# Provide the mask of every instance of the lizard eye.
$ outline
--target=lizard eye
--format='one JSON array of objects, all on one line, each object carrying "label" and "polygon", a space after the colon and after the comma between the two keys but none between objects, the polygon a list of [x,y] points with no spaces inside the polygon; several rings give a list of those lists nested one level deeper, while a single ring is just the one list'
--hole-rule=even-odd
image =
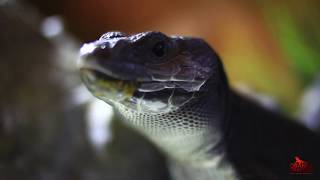
[{"label": "lizard eye", "polygon": [[153,48],[152,50],[153,54],[157,56],[158,57],[162,57],[166,54],[167,50],[167,48],[166,44],[162,41],[159,41],[161,42],[156,43]]}]

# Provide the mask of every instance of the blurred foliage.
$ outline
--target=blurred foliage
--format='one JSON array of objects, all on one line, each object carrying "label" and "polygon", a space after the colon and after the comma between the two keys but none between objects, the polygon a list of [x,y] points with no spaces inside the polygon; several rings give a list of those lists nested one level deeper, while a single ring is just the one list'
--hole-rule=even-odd
[{"label": "blurred foliage", "polygon": [[73,89],[79,86],[80,82],[74,63],[72,67],[67,67],[69,61],[76,62],[75,52],[68,45],[75,42],[70,37],[63,33],[52,39],[47,39],[40,33],[41,15],[37,14],[32,7],[9,2],[9,4],[0,4],[0,22],[3,31],[0,35],[0,58],[1,62],[0,71],[0,159],[0,179],[21,180],[86,180],[119,179],[124,180],[137,179],[146,180],[151,179],[160,180],[166,180],[168,175],[163,156],[143,138],[117,122],[113,131],[114,140],[108,148],[99,153],[94,148],[88,138],[86,112],[89,101],[79,103],[77,99],[73,99]]},{"label": "blurred foliage", "polygon": [[313,81],[320,69],[320,54],[319,50],[320,46],[320,35],[318,19],[320,18],[319,9],[320,5],[319,1],[313,0],[301,3],[301,1],[294,0],[289,3],[284,1],[277,3],[273,3],[269,1],[264,2],[265,7],[263,9],[269,24],[279,43],[287,57],[285,60],[298,74],[303,84],[305,85]]},{"label": "blurred foliage", "polygon": [[156,30],[171,34],[198,36],[208,41],[222,57],[230,80],[233,85],[240,83],[245,84],[256,91],[274,96],[288,112],[295,112],[305,86],[310,83],[315,75],[319,70],[320,63],[319,58],[319,33],[317,20],[319,16],[319,3],[315,0],[306,2],[296,1],[275,1],[259,0],[223,1],[201,0],[197,1],[185,0],[165,0],[161,1],[153,0],[114,0],[106,1],[94,0],[90,1],[82,0],[51,1],[29,0],[37,6],[40,11],[48,15],[59,14],[63,16],[69,29],[83,41],[90,41],[95,39],[104,32],[112,30],[118,30],[130,33],[149,30]]}]

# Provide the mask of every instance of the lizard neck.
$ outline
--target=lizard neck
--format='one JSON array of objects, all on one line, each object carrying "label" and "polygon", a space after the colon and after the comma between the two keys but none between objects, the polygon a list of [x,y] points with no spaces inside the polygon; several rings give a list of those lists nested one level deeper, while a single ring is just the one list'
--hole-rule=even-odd
[{"label": "lizard neck", "polygon": [[211,159],[211,163],[193,165],[195,164],[188,164],[182,163],[175,161],[169,161],[169,167],[170,173],[173,179],[176,180],[196,180],[194,179],[205,180],[221,179],[232,180],[238,180],[240,179],[237,172],[235,171],[233,166],[229,161],[224,154],[219,155],[221,156],[216,156],[215,158]]},{"label": "lizard neck", "polygon": [[119,104],[114,104],[115,109],[123,120],[130,126],[142,133],[164,152],[170,158],[182,162],[192,163],[193,164],[206,163],[214,158],[224,152],[222,140],[222,124],[220,119],[221,113],[220,105],[213,103],[218,101],[210,98],[216,98],[214,95],[209,98],[199,98],[187,104],[175,111],[161,114],[151,114],[127,108]]},{"label": "lizard neck", "polygon": [[119,104],[114,106],[120,116],[125,123],[142,133],[164,152],[167,155],[170,169],[173,179],[178,180],[190,180],[199,179],[203,180],[220,179],[229,179],[231,180],[238,179],[234,170],[233,166],[229,161],[227,157],[225,146],[223,139],[223,125],[221,119],[223,110],[218,108],[223,106],[212,103],[218,101],[214,101],[215,95],[205,99],[200,99],[183,107],[176,111],[165,114],[146,114],[124,107]]}]

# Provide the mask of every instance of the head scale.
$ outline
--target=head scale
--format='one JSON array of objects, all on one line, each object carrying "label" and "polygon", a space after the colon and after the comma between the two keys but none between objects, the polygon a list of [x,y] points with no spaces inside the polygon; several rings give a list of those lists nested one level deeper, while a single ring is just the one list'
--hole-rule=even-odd
[{"label": "head scale", "polygon": [[[176,36],[168,36],[159,32],[146,32],[128,36],[119,32],[110,32],[103,35],[99,40],[84,45],[81,49],[81,55],[79,63],[82,79],[89,90],[98,98],[112,105],[126,123],[144,134],[156,144],[171,157],[182,160],[186,159],[193,162],[207,160],[217,146],[221,141],[221,132],[225,107],[228,85],[222,65],[217,55],[203,40],[196,38]],[[217,149],[217,153],[222,152]]]},{"label": "head scale", "polygon": [[96,97],[105,101],[110,104],[118,103],[143,112],[158,113],[164,113],[176,110],[193,99],[207,92],[210,83],[215,83],[219,65],[219,61],[217,56],[207,44],[202,39],[176,36],[169,37],[162,33],[158,32],[146,32],[127,36],[123,33],[119,32],[109,32],[101,36],[99,40],[84,45],[81,49],[80,67],[81,71],[81,75],[87,87]]}]

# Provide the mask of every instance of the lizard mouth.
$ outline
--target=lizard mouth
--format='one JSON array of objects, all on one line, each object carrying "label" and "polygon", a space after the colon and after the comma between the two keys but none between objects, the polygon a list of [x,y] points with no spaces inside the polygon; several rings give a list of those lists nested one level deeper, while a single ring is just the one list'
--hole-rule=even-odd
[{"label": "lizard mouth", "polygon": [[96,97],[100,97],[104,100],[116,100],[121,101],[125,99],[129,99],[132,98],[134,93],[137,88],[137,86],[136,82],[129,80],[120,79],[109,75],[103,72],[94,69],[86,68],[81,68],[80,70],[80,74],[81,78],[85,83],[88,88]]},{"label": "lizard mouth", "polygon": [[101,72],[97,70],[91,70],[94,76],[99,80],[100,80],[108,82],[121,82],[128,83],[133,82],[133,81],[121,79],[119,79],[115,77],[109,75],[105,73]]},{"label": "lizard mouth", "polygon": [[121,79],[115,76],[113,76],[99,70],[87,68],[81,68],[80,70],[82,79],[90,91],[97,97],[108,102],[120,102],[128,106],[137,105],[146,109],[152,107],[155,112],[164,111],[174,108],[178,107],[189,101],[194,96],[189,92],[181,88],[177,88],[174,81],[166,81],[140,80],[132,80],[123,78]]},{"label": "lizard mouth", "polygon": [[171,89],[175,88],[175,82],[173,81],[158,81],[147,78],[143,79],[133,79],[122,77],[121,78],[115,75],[110,75],[107,73],[96,69],[88,68],[81,68],[81,71],[80,69],[82,79],[84,80],[89,87],[94,87],[92,86],[99,87],[100,85],[100,90],[104,89],[104,91],[112,89],[117,89],[118,94],[119,92],[127,90],[122,88],[126,88],[129,86],[134,86],[134,91],[135,89],[137,94],[138,92],[142,93],[145,93],[156,92],[164,90]]},{"label": "lizard mouth", "polygon": [[181,91],[189,92],[188,91],[180,87],[179,86],[183,83],[187,83],[184,81],[180,81],[168,80],[171,78],[165,79],[167,80],[163,79],[162,80],[150,78],[139,79],[135,79],[131,77],[122,77],[115,75],[111,75],[100,69],[90,68],[85,67],[87,68],[81,68],[81,71],[80,69],[82,79],[88,84],[92,86],[103,86],[100,88],[105,88],[107,84],[109,88],[119,89],[118,90],[120,93],[121,89],[127,87],[124,85],[128,85],[132,86],[133,85],[138,94],[138,92],[143,93],[148,93],[171,90],[174,89],[178,89]]}]

